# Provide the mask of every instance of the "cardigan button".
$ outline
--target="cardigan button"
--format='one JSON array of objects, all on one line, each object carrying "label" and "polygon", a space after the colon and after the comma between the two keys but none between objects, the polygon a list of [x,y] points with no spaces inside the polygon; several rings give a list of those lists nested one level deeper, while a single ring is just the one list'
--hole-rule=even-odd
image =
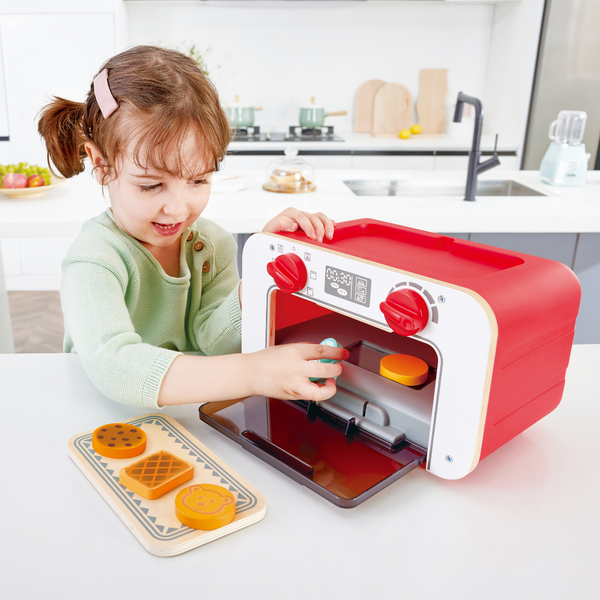
[{"label": "cardigan button", "polygon": [[196,242],[194,245],[194,250],[196,251],[200,251],[203,249],[204,245],[202,242]]},{"label": "cardigan button", "polygon": [[187,239],[188,242],[192,240],[194,236],[193,232],[191,230]]},{"label": "cardigan button", "polygon": [[204,273],[208,273],[210,270],[210,266],[209,262],[205,261],[202,266],[202,272]]}]

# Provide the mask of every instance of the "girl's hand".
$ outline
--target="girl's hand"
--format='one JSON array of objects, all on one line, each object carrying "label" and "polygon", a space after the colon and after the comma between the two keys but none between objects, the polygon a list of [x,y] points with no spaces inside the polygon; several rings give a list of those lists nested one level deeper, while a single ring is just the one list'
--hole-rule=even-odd
[{"label": "girl's hand", "polygon": [[[275,346],[247,355],[250,361],[249,375],[251,379],[251,386],[254,394],[285,400],[297,400],[301,399],[319,401],[331,398],[336,392],[335,378],[342,373],[342,364],[332,363],[310,362],[322,359],[345,360],[349,357],[349,352],[344,348],[337,348],[318,344],[304,343],[294,343],[285,345]],[[325,385],[320,385],[310,381],[309,377],[326,378]]]},{"label": "girl's hand", "polygon": [[317,241],[322,242],[325,237],[331,240],[333,236],[335,226],[335,222],[322,213],[309,213],[290,207],[269,221],[262,230],[264,232],[276,233],[281,232],[295,232],[298,228],[302,229],[309,238]]}]

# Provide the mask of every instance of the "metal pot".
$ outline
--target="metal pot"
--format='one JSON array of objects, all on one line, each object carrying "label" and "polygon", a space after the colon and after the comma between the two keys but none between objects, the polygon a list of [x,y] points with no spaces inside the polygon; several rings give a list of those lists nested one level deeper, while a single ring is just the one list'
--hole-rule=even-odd
[{"label": "metal pot", "polygon": [[345,111],[339,111],[326,113],[323,107],[314,106],[314,97],[313,97],[309,106],[300,108],[299,125],[305,128],[317,128],[323,126],[325,117],[330,116],[342,116],[348,113]]},{"label": "metal pot", "polygon": [[262,107],[255,107],[247,105],[243,105],[239,103],[239,96],[236,96],[236,103],[230,107],[225,107],[225,112],[231,128],[238,129],[246,127],[251,127],[254,125],[255,117],[255,112],[262,110]]}]

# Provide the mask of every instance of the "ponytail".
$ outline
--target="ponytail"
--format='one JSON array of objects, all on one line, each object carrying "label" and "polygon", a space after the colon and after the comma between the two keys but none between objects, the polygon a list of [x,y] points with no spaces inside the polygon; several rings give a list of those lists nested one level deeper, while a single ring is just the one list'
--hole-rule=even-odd
[{"label": "ponytail", "polygon": [[67,179],[84,171],[84,160],[87,155],[85,149],[86,136],[83,130],[83,118],[86,104],[79,103],[55,97],[53,101],[44,107],[41,112],[38,124],[38,132],[45,142],[47,150],[48,164],[53,173],[52,164]]}]

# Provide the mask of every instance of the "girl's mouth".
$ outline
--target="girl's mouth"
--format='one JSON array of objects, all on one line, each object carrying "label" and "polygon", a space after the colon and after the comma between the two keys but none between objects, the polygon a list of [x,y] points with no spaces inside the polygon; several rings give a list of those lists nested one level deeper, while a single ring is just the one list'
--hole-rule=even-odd
[{"label": "girl's mouth", "polygon": [[162,236],[171,236],[177,234],[181,228],[183,222],[172,224],[163,224],[155,222],[152,222],[152,226],[157,233]]}]

